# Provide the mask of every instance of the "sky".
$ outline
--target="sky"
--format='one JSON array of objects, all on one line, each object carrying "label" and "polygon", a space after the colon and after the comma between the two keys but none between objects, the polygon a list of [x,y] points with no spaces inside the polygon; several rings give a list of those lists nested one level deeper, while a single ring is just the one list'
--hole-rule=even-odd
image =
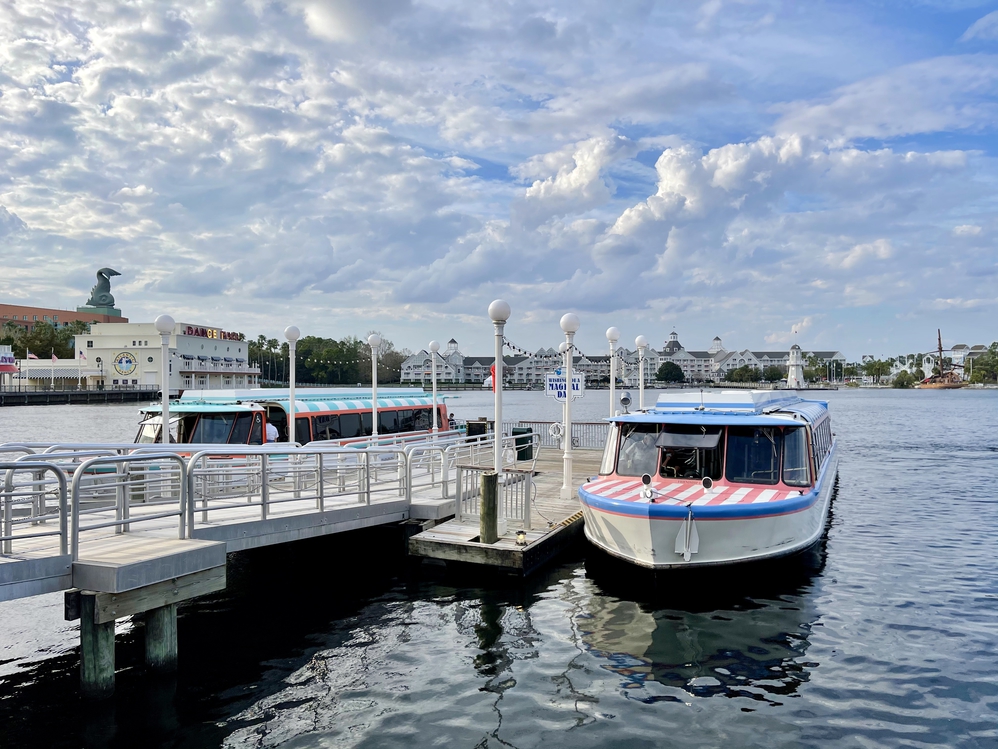
[{"label": "sky", "polygon": [[505,336],[522,349],[557,346],[564,312],[580,315],[579,349],[603,354],[611,324],[629,348],[640,333],[660,348],[673,328],[687,349],[706,349],[716,334],[728,349],[837,349],[851,359],[928,351],[941,327],[945,345],[998,340],[998,218],[998,3],[975,0],[770,0],[502,2],[431,0],[219,0],[197,3],[0,0],[0,301],[72,309],[86,301],[98,267],[117,269],[112,290],[126,317],[147,322],[164,311],[183,321],[276,338],[292,323],[306,335],[341,337],[378,330],[402,349],[455,338],[467,355],[493,351],[488,303],[502,297],[513,307]]}]

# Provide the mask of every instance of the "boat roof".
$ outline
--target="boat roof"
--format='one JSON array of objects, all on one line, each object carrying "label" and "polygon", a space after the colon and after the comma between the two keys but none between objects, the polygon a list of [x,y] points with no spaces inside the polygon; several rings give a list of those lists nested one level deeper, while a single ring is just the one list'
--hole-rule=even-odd
[{"label": "boat roof", "polygon": [[630,423],[668,423],[672,424],[780,426],[794,421],[815,422],[827,411],[827,402],[803,399],[793,393],[785,391],[739,390],[703,390],[661,394],[654,407],[645,410],[613,417],[610,421]]},{"label": "boat roof", "polygon": [[[230,403],[226,404],[196,403],[187,404],[180,402],[171,402],[170,407],[171,416],[188,413],[223,413],[246,412],[261,412],[265,409],[259,403]],[[139,410],[141,414],[162,414],[162,404],[152,404]]]},{"label": "boat roof", "polygon": [[[178,402],[207,402],[216,403],[242,401],[263,401],[272,402],[289,400],[290,388],[253,388],[249,389],[208,390],[186,390]],[[372,388],[319,388],[297,387],[295,391],[296,402],[318,400],[320,401],[370,399],[372,395]],[[378,387],[378,397],[391,398],[420,397],[427,395],[422,388],[384,388]]]},{"label": "boat roof", "polygon": [[[287,409],[288,399],[286,393],[284,398],[266,398],[259,401],[210,400],[186,401],[183,398],[170,404],[171,413],[228,413],[244,411],[263,411],[262,403],[276,403]],[[354,399],[322,400],[295,400],[295,413],[334,412],[356,410],[372,410],[372,400],[369,392],[366,398],[358,396],[358,391],[353,390]],[[416,390],[420,396],[404,397],[379,397],[377,401],[379,409],[406,407],[432,407],[432,397]],[[153,414],[161,413],[161,404],[152,404],[140,410],[142,413]],[[438,403],[443,401],[438,394]]]}]

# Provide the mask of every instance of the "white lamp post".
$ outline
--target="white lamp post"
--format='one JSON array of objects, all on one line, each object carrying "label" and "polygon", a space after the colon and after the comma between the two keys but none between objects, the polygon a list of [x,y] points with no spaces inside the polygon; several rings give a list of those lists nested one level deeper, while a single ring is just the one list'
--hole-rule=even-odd
[{"label": "white lamp post", "polygon": [[[497,474],[501,474],[503,465],[502,456],[502,401],[503,361],[502,356],[503,346],[504,326],[511,314],[511,307],[505,300],[498,299],[489,304],[488,313],[494,325],[495,337],[495,371],[493,382],[495,410],[494,417],[495,430],[494,461],[494,469]],[[500,525],[503,525],[503,516],[502,503],[499,504]]]},{"label": "white lamp post", "polygon": [[572,369],[574,354],[574,349],[573,345],[574,337],[580,326],[580,319],[575,313],[567,313],[560,319],[560,326],[566,336],[566,392],[564,438],[564,466],[563,485],[561,493],[563,499],[571,499],[573,495],[572,466],[572,402],[573,394]]},{"label": "white lamp post", "polygon": [[646,337],[642,335],[638,335],[635,340],[635,344],[638,350],[639,360],[639,410],[644,410],[644,388],[645,384],[644,371],[644,366],[645,350],[648,344]]},{"label": "white lamp post", "polygon": [[610,366],[610,383],[609,387],[610,399],[610,409],[609,416],[614,416],[616,408],[615,395],[615,381],[616,377],[615,354],[615,346],[620,337],[620,332],[618,328],[614,327],[609,327],[606,332],[606,337],[609,343],[610,357],[609,368]]},{"label": "white lamp post", "polygon": [[381,337],[375,333],[369,336],[368,343],[371,349],[372,371],[372,436],[376,438],[378,435],[378,411],[377,388],[377,372],[378,350],[382,342]]},{"label": "white lamp post", "polygon": [[161,336],[161,352],[162,364],[161,385],[162,407],[162,431],[161,442],[165,445],[169,444],[170,437],[169,428],[170,421],[169,408],[170,378],[170,370],[169,351],[170,337],[175,327],[175,320],[169,314],[164,314],[157,317],[154,323],[157,330]]},{"label": "white lamp post", "polygon": [[289,344],[289,412],[288,442],[296,442],[297,433],[295,428],[296,408],[296,343],[300,336],[300,329],[296,326],[292,325],[285,329],[284,334]]},{"label": "white lamp post", "polygon": [[432,422],[432,431],[435,436],[438,432],[438,415],[437,392],[436,360],[440,345],[436,340],[432,340],[428,346],[431,358],[432,380],[432,405],[433,409]]}]

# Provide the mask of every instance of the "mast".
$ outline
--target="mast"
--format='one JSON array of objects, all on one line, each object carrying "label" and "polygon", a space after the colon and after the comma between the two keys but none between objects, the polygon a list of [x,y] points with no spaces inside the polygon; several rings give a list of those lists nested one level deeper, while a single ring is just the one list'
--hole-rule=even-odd
[{"label": "mast", "polygon": [[943,351],[941,341],[941,329],[937,329],[938,355],[939,369],[940,371],[939,376],[941,382],[944,378],[943,359]]}]

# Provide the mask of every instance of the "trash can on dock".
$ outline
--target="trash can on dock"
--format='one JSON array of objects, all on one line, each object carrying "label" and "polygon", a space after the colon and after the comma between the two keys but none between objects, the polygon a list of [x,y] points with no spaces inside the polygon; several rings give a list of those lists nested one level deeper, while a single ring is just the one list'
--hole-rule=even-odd
[{"label": "trash can on dock", "polygon": [[517,461],[528,461],[533,459],[532,427],[512,427],[511,433],[514,439]]}]

